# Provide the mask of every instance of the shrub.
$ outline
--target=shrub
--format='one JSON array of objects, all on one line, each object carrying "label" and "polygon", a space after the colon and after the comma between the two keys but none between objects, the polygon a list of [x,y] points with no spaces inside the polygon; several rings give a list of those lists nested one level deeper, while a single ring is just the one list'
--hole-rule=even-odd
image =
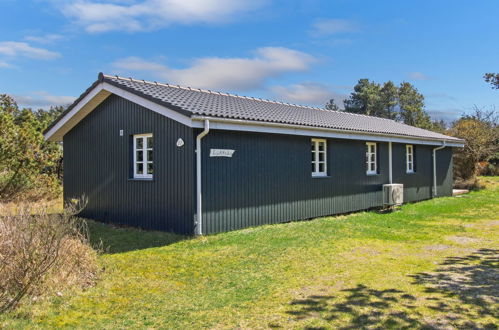
[{"label": "shrub", "polygon": [[0,218],[0,313],[13,309],[28,298],[33,301],[40,297],[46,296],[72,288],[84,288],[90,286],[95,281],[98,269],[96,252],[89,246],[86,224],[83,220],[75,217],[77,207],[67,207],[64,212],[57,214],[48,214],[46,205],[25,204],[20,206],[13,212],[9,212]]},{"label": "shrub", "polygon": [[460,119],[453,123],[449,134],[466,140],[464,148],[456,148],[454,155],[454,177],[456,181],[461,180],[466,181],[474,179],[480,169],[479,162],[491,160],[499,150],[499,131],[498,118],[495,110],[487,111],[475,107],[474,113],[467,115],[463,115]]},{"label": "shrub", "polygon": [[0,94],[0,201],[10,201],[19,199],[28,200],[38,200],[44,198],[54,198],[59,196],[61,191],[62,157],[62,147],[59,143],[44,141],[43,131],[47,126],[58,114],[62,112],[62,108],[54,108],[48,111],[34,111],[30,109],[20,109],[11,97]]},{"label": "shrub", "polygon": [[480,190],[484,188],[484,187],[481,183],[477,177],[471,179],[465,180],[456,180],[453,187],[456,189],[466,189],[471,191],[472,190]]}]

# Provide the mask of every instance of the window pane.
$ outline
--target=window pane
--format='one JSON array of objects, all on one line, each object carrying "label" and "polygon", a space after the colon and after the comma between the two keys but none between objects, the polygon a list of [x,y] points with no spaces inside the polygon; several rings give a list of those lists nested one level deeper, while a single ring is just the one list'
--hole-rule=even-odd
[{"label": "window pane", "polygon": [[153,152],[152,150],[148,150],[147,153],[147,161],[153,161]]},{"label": "window pane", "polygon": [[147,174],[151,174],[152,176],[153,172],[153,163],[148,163],[147,166]]},{"label": "window pane", "polygon": [[319,163],[319,172],[320,172],[324,173],[325,171],[325,163]]},{"label": "window pane", "polygon": [[153,148],[153,139],[152,137],[148,137],[147,140],[147,148]]},{"label": "window pane", "polygon": [[136,161],[139,162],[143,161],[143,151],[141,150],[137,150],[136,153]]},{"label": "window pane", "polygon": [[372,163],[370,165],[370,171],[374,172],[375,170],[375,165],[376,164]]},{"label": "window pane", "polygon": [[322,142],[318,142],[318,149],[319,151],[323,151],[324,149],[324,143]]},{"label": "window pane", "polygon": [[138,163],[136,164],[137,168],[137,174],[143,174],[143,163]]},{"label": "window pane", "polygon": [[143,138],[139,138],[141,137],[137,138],[136,139],[136,149],[143,149]]},{"label": "window pane", "polygon": [[375,154],[371,154],[370,157],[370,161],[374,163],[375,161]]},{"label": "window pane", "polygon": [[323,162],[325,159],[325,154],[323,153],[319,153],[319,161]]}]

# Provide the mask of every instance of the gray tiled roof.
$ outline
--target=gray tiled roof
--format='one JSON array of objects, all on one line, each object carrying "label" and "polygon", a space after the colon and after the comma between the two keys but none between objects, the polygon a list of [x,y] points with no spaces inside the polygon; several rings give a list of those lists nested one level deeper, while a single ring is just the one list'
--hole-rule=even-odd
[{"label": "gray tiled roof", "polygon": [[160,103],[185,114],[190,116],[194,115],[255,121],[269,122],[354,131],[389,134],[432,139],[462,141],[455,138],[404,124],[392,120],[356,114],[297,105],[229,94],[159,83],[107,75],[103,75],[100,79],[138,95]]},{"label": "gray tiled roof", "polygon": [[285,124],[334,129],[348,131],[385,134],[420,138],[432,140],[442,140],[464,142],[463,140],[400,123],[392,120],[362,115],[279,102],[192,88],[107,75],[100,73],[99,79],[95,82],[55,121],[44,131],[47,132],[92,90],[98,83],[105,82],[162,105],[189,117],[201,116]]}]

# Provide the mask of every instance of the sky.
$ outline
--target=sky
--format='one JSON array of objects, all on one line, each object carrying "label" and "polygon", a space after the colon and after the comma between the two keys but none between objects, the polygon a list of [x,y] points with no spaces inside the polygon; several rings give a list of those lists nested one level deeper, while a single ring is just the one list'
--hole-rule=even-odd
[{"label": "sky", "polygon": [[12,95],[21,106],[36,108],[69,104],[96,80],[99,72],[276,100],[304,105],[323,106],[332,97],[341,105],[359,79],[366,78],[380,83],[390,80],[398,84],[404,81],[412,83],[425,97],[427,111],[436,119],[452,120],[476,106],[488,109],[499,104],[499,93],[482,80],[485,72],[499,72],[499,1],[437,0],[390,1],[304,0],[18,0],[0,0],[0,92]]}]

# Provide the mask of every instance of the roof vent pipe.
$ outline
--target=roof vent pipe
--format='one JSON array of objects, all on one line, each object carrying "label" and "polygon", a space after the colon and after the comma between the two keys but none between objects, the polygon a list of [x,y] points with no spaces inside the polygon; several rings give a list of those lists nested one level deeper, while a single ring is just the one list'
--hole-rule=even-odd
[{"label": "roof vent pipe", "polygon": [[197,195],[196,193],[197,201],[195,229],[195,235],[202,235],[202,173],[201,166],[202,162],[201,151],[202,150],[201,145],[201,139],[209,133],[210,128],[209,124],[209,120],[204,120],[204,129],[201,133],[197,135],[196,140],[196,185]]},{"label": "roof vent pipe", "polygon": [[446,142],[444,139],[442,146],[437,147],[433,149],[433,198],[436,197],[437,197],[437,183],[436,164],[436,151],[445,148],[446,144]]}]

